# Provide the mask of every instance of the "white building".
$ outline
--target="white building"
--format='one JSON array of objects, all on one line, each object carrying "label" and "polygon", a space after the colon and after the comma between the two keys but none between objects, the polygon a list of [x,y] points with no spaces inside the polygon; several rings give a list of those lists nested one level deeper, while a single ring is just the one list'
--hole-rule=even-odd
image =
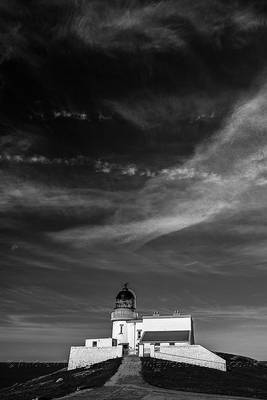
[{"label": "white building", "polygon": [[152,315],[139,315],[136,311],[136,294],[125,284],[116,297],[116,301],[114,310],[111,314],[112,328],[112,337],[106,338],[86,339],[85,346],[71,347],[68,369],[72,369],[89,365],[109,359],[119,357],[128,354],[136,354],[140,356],[147,356],[208,367],[226,371],[226,364],[224,360],[200,345],[195,345],[194,337],[193,322],[191,315],[183,315],[176,311],[172,314],[168,315],[161,315],[157,312]]}]

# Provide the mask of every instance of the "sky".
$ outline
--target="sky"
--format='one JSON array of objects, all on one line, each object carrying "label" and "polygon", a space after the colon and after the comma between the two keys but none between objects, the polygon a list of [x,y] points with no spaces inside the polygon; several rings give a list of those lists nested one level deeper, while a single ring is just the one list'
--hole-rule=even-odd
[{"label": "sky", "polygon": [[0,4],[0,329],[0,360],[67,361],[70,345],[83,345],[85,338],[107,336],[111,333],[110,313],[114,306],[116,294],[125,281],[137,292],[137,310],[146,315],[156,310],[163,314],[177,309],[194,317],[196,342],[212,350],[240,354],[266,361],[267,300],[266,293],[267,265],[267,69],[267,8],[264,1],[182,0],[113,0],[38,0],[32,1],[2,0]]}]

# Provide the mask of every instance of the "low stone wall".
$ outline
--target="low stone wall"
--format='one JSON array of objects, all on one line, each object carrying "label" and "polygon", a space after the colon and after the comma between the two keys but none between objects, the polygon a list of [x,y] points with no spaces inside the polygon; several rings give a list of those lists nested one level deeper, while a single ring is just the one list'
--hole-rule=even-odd
[{"label": "low stone wall", "polygon": [[101,348],[91,348],[83,346],[77,347],[71,347],[68,366],[68,371],[73,369],[92,365],[93,364],[119,357],[122,357],[122,346],[117,346]]},{"label": "low stone wall", "polygon": [[112,344],[114,339],[110,338],[102,338],[98,339],[98,338],[96,339],[86,339],[85,342],[85,346],[88,347],[94,347],[92,342],[96,342],[96,346],[95,347],[108,347],[112,347]]},{"label": "low stone wall", "polygon": [[208,350],[202,346],[198,345],[190,345],[186,346],[161,346],[159,351],[155,351],[154,346],[151,346],[150,356],[158,359],[162,359],[176,362],[180,362],[210,368],[217,369],[222,371],[226,371],[226,361],[220,357]]}]

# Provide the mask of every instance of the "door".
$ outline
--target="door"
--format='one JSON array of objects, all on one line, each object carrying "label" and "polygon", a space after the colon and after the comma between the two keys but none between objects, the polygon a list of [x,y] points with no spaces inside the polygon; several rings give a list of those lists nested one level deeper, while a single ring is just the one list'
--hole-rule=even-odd
[{"label": "door", "polygon": [[123,344],[123,356],[125,356],[129,354],[129,344]]}]

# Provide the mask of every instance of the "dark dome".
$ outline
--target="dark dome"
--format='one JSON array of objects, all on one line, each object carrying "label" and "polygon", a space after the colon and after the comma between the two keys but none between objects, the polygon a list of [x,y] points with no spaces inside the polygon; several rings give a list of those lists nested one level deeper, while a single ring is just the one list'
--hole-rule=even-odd
[{"label": "dark dome", "polygon": [[116,297],[116,300],[130,300],[135,298],[134,294],[127,288],[128,289],[121,290]]},{"label": "dark dome", "polygon": [[129,289],[127,284],[124,285],[124,286],[117,295],[116,298],[116,304],[115,308],[124,308],[135,309],[136,307],[136,297],[134,292],[130,289]]}]

